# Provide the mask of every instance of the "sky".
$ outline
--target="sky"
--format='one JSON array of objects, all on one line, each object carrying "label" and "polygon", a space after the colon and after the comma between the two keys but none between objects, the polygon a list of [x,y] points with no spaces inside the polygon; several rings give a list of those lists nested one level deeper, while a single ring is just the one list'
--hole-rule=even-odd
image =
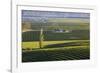
[{"label": "sky", "polygon": [[22,21],[26,21],[39,22],[44,22],[51,18],[54,18],[52,19],[57,18],[75,18],[84,19],[88,19],[89,21],[90,15],[89,13],[85,13],[73,12],[62,12],[48,11],[41,11],[27,10],[22,10]]}]

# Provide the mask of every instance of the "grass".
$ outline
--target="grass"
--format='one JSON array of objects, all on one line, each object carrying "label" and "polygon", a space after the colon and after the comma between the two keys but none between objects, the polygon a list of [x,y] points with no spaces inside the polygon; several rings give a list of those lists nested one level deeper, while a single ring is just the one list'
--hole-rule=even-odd
[{"label": "grass", "polygon": [[[69,46],[71,43],[75,43],[73,44],[78,43],[86,44],[86,43],[90,41],[88,40],[68,40],[66,41],[43,41],[43,46],[51,45],[55,44],[62,44],[66,43],[65,47],[66,46],[67,46],[68,43],[70,43]],[[33,48],[34,49],[39,48],[39,42],[37,41],[33,41],[35,42],[22,42],[22,48],[26,49],[29,48]],[[58,45],[58,46],[59,46],[60,45]]]},{"label": "grass", "polygon": [[89,46],[69,46],[71,47],[66,47],[54,48],[44,48],[38,49],[40,48],[36,49],[29,50],[25,49],[27,50],[23,49],[23,52],[27,52],[34,51],[55,51],[63,49],[62,50],[68,49],[66,50],[71,49],[80,49],[89,48]]},{"label": "grass", "polygon": [[49,48],[37,49],[29,51],[23,51],[22,55],[23,57],[22,58],[22,62],[32,62],[47,61],[55,61],[70,60],[76,60],[89,59],[90,57],[90,51],[89,46],[78,46],[74,47],[69,47],[55,48]]},{"label": "grass", "polygon": [[75,30],[69,33],[54,33],[51,31],[45,31],[43,32],[44,36],[43,46],[41,49],[39,46],[39,33],[41,32],[37,31],[26,32],[22,34],[22,62],[31,62],[46,61],[54,61],[69,60],[76,60],[89,59],[90,57],[90,52],[89,41],[90,43],[89,38],[89,30]]},{"label": "grass", "polygon": [[[89,30],[72,30],[71,32],[67,33],[57,33],[50,31],[43,31],[44,41],[57,41],[60,40],[58,41],[67,40],[76,40],[74,39],[79,40],[89,40]],[[39,38],[40,32],[41,31],[30,31],[22,33],[22,41],[25,42],[35,41],[39,41],[40,36]]]},{"label": "grass", "polygon": [[[76,60],[89,59],[90,57],[90,51],[89,44],[89,40],[68,40],[66,41],[44,41],[43,44],[44,47],[43,48],[39,48],[39,42],[23,42],[22,44],[24,48],[23,47],[22,54],[22,62],[32,62],[47,61],[55,61],[70,60]],[[31,50],[28,49],[30,48]]]}]

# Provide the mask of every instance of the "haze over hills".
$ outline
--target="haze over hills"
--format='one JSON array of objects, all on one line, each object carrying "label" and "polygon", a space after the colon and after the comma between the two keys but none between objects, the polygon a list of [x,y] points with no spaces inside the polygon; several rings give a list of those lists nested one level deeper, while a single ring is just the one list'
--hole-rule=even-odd
[{"label": "haze over hills", "polygon": [[48,11],[40,11],[26,10],[22,10],[22,19],[23,23],[25,21],[29,22],[27,21],[34,22],[44,22],[44,23],[48,21],[50,19],[67,19],[65,18],[70,19],[74,19],[72,20],[78,19],[82,19],[84,22],[84,20],[89,21],[90,17],[90,14],[89,13],[85,13],[73,12],[62,12]]},{"label": "haze over hills", "polygon": [[47,30],[62,29],[68,29],[72,30],[77,29],[89,29],[90,18],[90,14],[88,13],[71,12],[61,12],[47,11],[40,11],[26,10],[22,10],[22,27],[23,25],[22,30],[25,31],[40,30],[40,28],[44,28],[42,29]]}]

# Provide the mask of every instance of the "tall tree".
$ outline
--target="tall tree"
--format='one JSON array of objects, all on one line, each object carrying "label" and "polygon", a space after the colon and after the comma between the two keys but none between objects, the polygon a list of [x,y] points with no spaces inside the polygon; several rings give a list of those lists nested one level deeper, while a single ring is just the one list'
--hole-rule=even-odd
[{"label": "tall tree", "polygon": [[44,41],[43,29],[41,27],[40,32],[40,37],[39,44],[40,48],[43,48],[43,39]]}]

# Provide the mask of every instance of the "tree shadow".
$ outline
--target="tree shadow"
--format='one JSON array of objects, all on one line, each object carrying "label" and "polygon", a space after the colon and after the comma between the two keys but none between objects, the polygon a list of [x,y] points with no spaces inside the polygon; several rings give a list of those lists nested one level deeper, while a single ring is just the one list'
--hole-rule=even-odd
[{"label": "tree shadow", "polygon": [[54,44],[47,45],[42,48],[54,48],[63,47],[76,46],[82,46],[89,45],[89,42],[87,41],[83,42],[70,42],[66,43]]}]

